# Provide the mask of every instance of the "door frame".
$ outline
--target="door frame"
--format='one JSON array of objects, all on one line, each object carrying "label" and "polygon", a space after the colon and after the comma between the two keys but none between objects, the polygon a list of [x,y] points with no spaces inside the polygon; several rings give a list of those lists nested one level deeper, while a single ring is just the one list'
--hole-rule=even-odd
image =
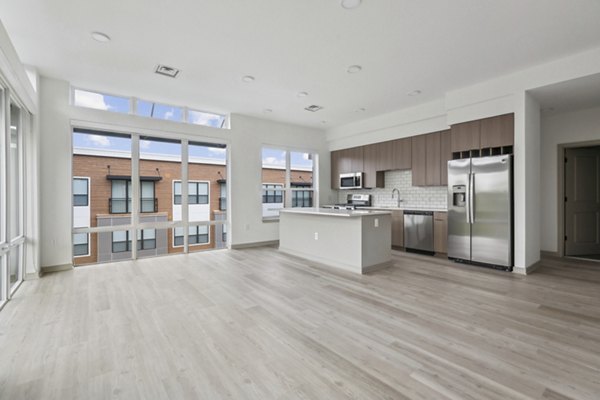
[{"label": "door frame", "polygon": [[566,165],[565,167],[566,150],[571,148],[592,147],[600,146],[600,140],[596,140],[592,141],[584,141],[580,142],[557,144],[557,180],[557,219],[558,223],[557,230],[557,241],[558,257],[566,257],[566,244],[564,239],[566,227],[566,219],[565,210],[566,204],[565,200],[566,194],[566,186],[565,182],[566,176],[565,171]]}]

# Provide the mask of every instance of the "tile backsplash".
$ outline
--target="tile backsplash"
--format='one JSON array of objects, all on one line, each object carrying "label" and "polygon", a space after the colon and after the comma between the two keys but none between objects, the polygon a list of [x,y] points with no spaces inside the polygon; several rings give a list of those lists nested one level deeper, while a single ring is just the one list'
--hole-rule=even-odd
[{"label": "tile backsplash", "polygon": [[[397,206],[397,198],[392,199],[392,189],[397,188],[400,192],[400,197],[403,201],[400,206],[405,207],[447,209],[447,186],[431,187],[424,187],[412,186],[412,171],[407,170],[403,171],[389,171],[385,172],[385,188],[381,188],[357,191],[356,193],[372,194],[372,206]],[[338,202],[345,203],[347,199],[347,195],[355,191],[338,190]]]}]

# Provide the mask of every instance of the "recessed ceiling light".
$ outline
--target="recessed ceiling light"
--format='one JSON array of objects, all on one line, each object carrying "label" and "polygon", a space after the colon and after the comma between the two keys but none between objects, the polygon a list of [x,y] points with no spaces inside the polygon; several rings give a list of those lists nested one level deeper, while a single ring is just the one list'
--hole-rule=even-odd
[{"label": "recessed ceiling light", "polygon": [[345,9],[352,9],[356,8],[361,5],[361,0],[341,0],[340,2],[341,6]]},{"label": "recessed ceiling light", "polygon": [[155,70],[155,73],[165,76],[173,78],[177,77],[180,71],[179,69],[172,67],[164,65],[158,65]]},{"label": "recessed ceiling light", "polygon": [[357,73],[361,71],[362,69],[363,68],[359,65],[352,65],[347,68],[347,72],[351,74]]},{"label": "recessed ceiling light", "polygon": [[359,113],[357,112],[362,112],[366,111],[366,108],[360,108],[355,111],[355,112]]},{"label": "recessed ceiling light", "polygon": [[409,96],[416,96],[421,94],[423,92],[420,90],[416,90],[412,91],[406,94]]},{"label": "recessed ceiling light", "polygon": [[308,96],[308,93],[304,91],[300,92],[296,95],[299,97],[304,97]]},{"label": "recessed ceiling light", "polygon": [[321,124],[327,124],[327,121],[323,120],[322,122],[321,120]]},{"label": "recessed ceiling light", "polygon": [[262,111],[265,113],[272,113],[273,110],[269,108],[266,108]]},{"label": "recessed ceiling light", "polygon": [[111,39],[107,34],[100,32],[92,32],[91,35],[93,39],[99,42],[105,43],[110,41]]},{"label": "recessed ceiling light", "polygon": [[250,83],[255,81],[255,78],[253,76],[247,75],[243,77],[242,76],[242,81],[246,83]]}]

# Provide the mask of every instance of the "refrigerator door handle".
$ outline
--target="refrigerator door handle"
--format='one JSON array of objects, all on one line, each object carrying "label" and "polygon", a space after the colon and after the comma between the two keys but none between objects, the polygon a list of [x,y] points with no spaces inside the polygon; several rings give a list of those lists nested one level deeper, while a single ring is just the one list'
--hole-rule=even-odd
[{"label": "refrigerator door handle", "polygon": [[475,216],[475,173],[471,173],[470,176],[470,192],[469,196],[470,204],[469,206],[470,222],[474,224]]},{"label": "refrigerator door handle", "polygon": [[466,199],[465,204],[466,210],[466,223],[469,224],[471,223],[470,216],[471,216],[470,209],[471,185],[471,173],[468,173],[468,178],[466,194]]}]

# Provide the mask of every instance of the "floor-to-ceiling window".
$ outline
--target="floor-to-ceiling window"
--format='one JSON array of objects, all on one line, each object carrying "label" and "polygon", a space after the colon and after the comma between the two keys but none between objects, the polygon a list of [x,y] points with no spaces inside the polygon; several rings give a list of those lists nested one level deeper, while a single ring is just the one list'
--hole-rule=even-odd
[{"label": "floor-to-ceiling window", "polygon": [[2,123],[0,127],[0,264],[0,305],[10,298],[23,279],[25,262],[24,207],[25,202],[24,187],[24,140],[25,130],[29,128],[28,120],[30,116],[29,112],[20,106],[7,89],[0,87],[0,119]]},{"label": "floor-to-ceiling window", "polygon": [[75,129],[73,135],[73,250],[74,264],[78,265],[212,249],[226,247],[226,236],[227,212],[221,209],[226,186],[226,145],[192,142],[185,138],[174,138],[175,135],[150,136],[133,133],[128,135]]}]

